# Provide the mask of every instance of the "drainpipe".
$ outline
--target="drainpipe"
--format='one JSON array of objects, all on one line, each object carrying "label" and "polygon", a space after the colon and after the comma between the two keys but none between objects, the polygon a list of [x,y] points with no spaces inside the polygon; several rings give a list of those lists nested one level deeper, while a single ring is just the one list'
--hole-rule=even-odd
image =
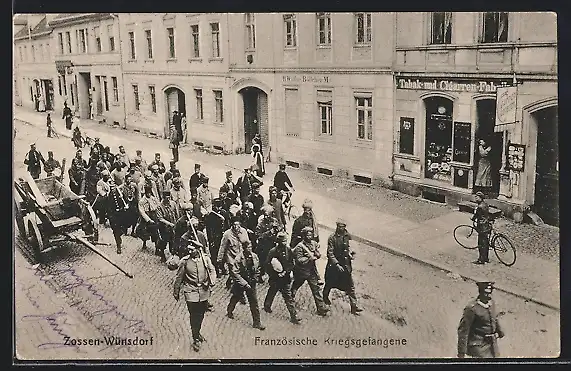
[{"label": "drainpipe", "polygon": [[120,57],[120,69],[122,90],[123,110],[123,125],[122,129],[125,130],[127,129],[127,122],[126,103],[125,92],[126,92],[124,80],[123,59],[122,46],[121,27],[121,23],[119,18],[119,14],[115,13],[110,13],[113,18],[117,20],[118,28],[119,32],[119,36],[118,40]]},{"label": "drainpipe", "polygon": [[[228,76],[230,77],[229,81],[232,81],[230,71],[231,60],[230,55],[231,57],[229,30],[230,30],[229,17],[229,13],[226,13],[226,32],[227,44],[226,48],[228,57]],[[230,135],[231,139],[230,146],[230,153],[233,154],[235,153],[234,138],[234,128],[232,124],[230,124]],[[236,108],[237,101],[235,99],[235,105],[234,103],[233,108]],[[236,117],[234,117],[233,119],[234,123],[236,121]],[[236,110],[234,109],[234,113]]]}]

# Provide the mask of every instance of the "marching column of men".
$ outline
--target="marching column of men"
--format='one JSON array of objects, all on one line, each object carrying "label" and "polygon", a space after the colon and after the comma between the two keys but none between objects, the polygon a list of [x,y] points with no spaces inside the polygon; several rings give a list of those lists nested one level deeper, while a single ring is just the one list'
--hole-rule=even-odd
[{"label": "marching column of men", "polygon": [[[112,229],[118,254],[122,253],[122,236],[129,234],[140,239],[145,250],[149,240],[154,244],[155,252],[170,270],[177,270],[173,296],[178,300],[182,290],[189,311],[194,351],[198,351],[205,340],[200,332],[205,313],[214,308],[209,302],[211,290],[218,277],[228,275],[226,286],[232,294],[226,310],[227,317],[233,318],[237,303],[249,304],[254,329],[265,330],[261,317],[257,288],[267,274],[269,287],[262,305],[265,312],[272,313],[272,304],[278,291],[283,297],[292,323],[297,325],[301,323],[295,303],[295,293],[307,281],[315,301],[318,315],[327,316],[329,289],[338,288],[347,292],[351,300],[351,314],[362,310],[357,307],[350,263],[346,256],[350,256],[345,225],[329,238],[327,256],[331,266],[337,268],[336,273],[326,273],[325,289],[315,262],[321,258],[318,227],[311,200],[305,200],[303,204],[304,213],[293,222],[291,240],[286,231],[287,223],[281,183],[286,179],[289,189],[293,188],[283,165],[270,189],[267,201],[259,192],[264,181],[247,167],[235,184],[231,170],[226,172],[226,179],[216,197],[200,164],[195,164],[195,171],[190,178],[187,190],[174,160],[168,170],[157,153],[152,163],[146,164],[139,149],[131,162],[122,145],[115,156],[95,138],[88,163],[82,158],[82,151],[78,150],[69,170],[70,187],[76,194],[84,194],[94,209],[101,225],[109,225]],[[43,157],[33,147],[27,158],[34,176]]]}]

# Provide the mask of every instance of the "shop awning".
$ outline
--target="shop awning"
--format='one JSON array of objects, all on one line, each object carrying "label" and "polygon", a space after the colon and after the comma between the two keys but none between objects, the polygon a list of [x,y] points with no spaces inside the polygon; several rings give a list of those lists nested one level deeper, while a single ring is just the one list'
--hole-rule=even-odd
[{"label": "shop awning", "polygon": [[66,68],[68,67],[72,67],[73,65],[74,64],[70,61],[72,60],[58,60],[54,62],[56,63],[56,69],[60,75],[61,73],[63,76],[66,72]]}]

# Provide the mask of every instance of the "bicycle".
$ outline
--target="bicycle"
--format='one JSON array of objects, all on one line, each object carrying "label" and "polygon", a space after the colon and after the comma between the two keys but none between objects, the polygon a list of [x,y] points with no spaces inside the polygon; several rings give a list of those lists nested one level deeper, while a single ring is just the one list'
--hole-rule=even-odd
[{"label": "bicycle", "polygon": [[284,211],[285,215],[287,218],[289,222],[291,222],[297,218],[300,214],[298,208],[294,205],[293,204],[291,198],[293,193],[292,191],[286,192],[288,191],[281,191],[282,199],[282,204]]},{"label": "bicycle", "polygon": [[[492,219],[492,228],[489,235],[488,245],[493,249],[499,261],[506,266],[513,266],[516,261],[516,250],[512,243],[506,235],[502,233],[495,232],[493,225],[496,219]],[[474,220],[473,225],[460,225],[455,228],[453,233],[455,241],[464,248],[470,250],[478,248],[478,233],[476,227],[476,223]]]}]

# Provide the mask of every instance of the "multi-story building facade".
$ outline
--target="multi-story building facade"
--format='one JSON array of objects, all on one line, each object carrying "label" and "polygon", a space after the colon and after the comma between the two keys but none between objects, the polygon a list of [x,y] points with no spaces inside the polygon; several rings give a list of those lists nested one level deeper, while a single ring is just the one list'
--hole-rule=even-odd
[{"label": "multi-story building facade", "polygon": [[15,103],[36,110],[41,100],[47,111],[54,110],[55,98],[53,79],[54,74],[53,55],[51,48],[51,29],[48,24],[51,16],[34,14],[18,17],[16,26],[20,29],[14,34],[14,89]]},{"label": "multi-story building facade", "polygon": [[57,84],[58,93],[55,97],[56,106],[62,108],[65,101],[79,118],[89,118],[115,125],[125,126],[125,113],[123,101],[123,92],[121,56],[119,52],[120,45],[118,21],[116,16],[110,13],[79,13],[77,14],[62,14],[57,16],[48,23],[52,30],[53,77]]},{"label": "multi-story building facade", "polygon": [[234,118],[233,146],[248,151],[253,135],[259,132],[272,159],[286,162],[293,166],[311,169],[327,174],[334,174],[368,183],[388,183],[391,174],[393,81],[391,70],[394,45],[394,15],[390,13],[284,13],[240,14],[229,14],[230,30],[230,71],[233,81],[231,88],[231,101]]},{"label": "multi-story building facade", "polygon": [[484,140],[492,149],[490,154],[492,189],[498,200],[492,203],[510,213],[530,206],[546,221],[556,224],[558,220],[557,59],[556,15],[552,13],[454,13],[443,12],[439,13],[396,13],[396,58],[394,66],[396,91],[395,110],[394,185],[401,191],[453,203],[468,198],[473,191],[480,158],[479,141]]},{"label": "multi-story building facade", "polygon": [[204,146],[214,147],[226,152],[232,152],[231,138],[232,118],[229,113],[228,101],[230,81],[228,71],[228,15],[224,13],[213,13],[203,14],[159,13],[157,14],[119,14],[124,70],[124,87],[126,94],[127,126],[133,129],[162,136],[168,136],[168,127],[176,110],[182,113],[187,117],[187,135],[186,142]]}]

